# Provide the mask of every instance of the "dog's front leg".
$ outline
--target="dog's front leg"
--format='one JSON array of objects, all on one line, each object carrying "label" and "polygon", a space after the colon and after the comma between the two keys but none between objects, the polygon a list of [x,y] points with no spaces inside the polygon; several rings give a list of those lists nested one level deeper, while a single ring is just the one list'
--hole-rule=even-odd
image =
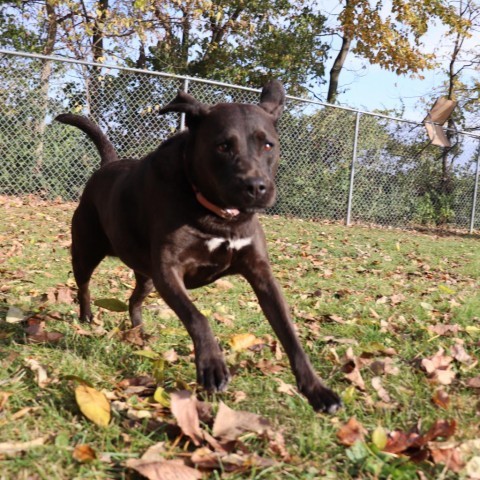
[{"label": "dog's front leg", "polygon": [[268,260],[256,257],[250,260],[247,267],[242,273],[254,290],[264,313],[281,343],[288,357],[300,391],[304,395],[315,410],[333,413],[341,406],[341,401],[338,395],[326,387],[316,374],[308,358],[301,345],[292,323],[286,303],[279,287],[273,276]]},{"label": "dog's front leg", "polygon": [[168,305],[178,316],[186,328],[194,343],[197,378],[197,382],[210,391],[221,391],[226,388],[230,379],[230,375],[220,348],[214,336],[207,319],[194,305],[187,294],[184,284],[177,270],[173,267],[163,267],[154,278],[154,283],[159,293]]}]

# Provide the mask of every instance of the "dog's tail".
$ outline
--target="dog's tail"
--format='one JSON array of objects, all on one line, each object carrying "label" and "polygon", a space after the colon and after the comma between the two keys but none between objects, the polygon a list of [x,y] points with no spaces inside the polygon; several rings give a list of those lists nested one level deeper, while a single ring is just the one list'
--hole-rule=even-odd
[{"label": "dog's tail", "polygon": [[119,159],[116,150],[108,138],[96,124],[88,118],[84,116],[67,113],[58,115],[55,120],[65,124],[74,126],[80,129],[89,136],[92,141],[93,141],[99,152],[101,160],[101,166]]}]

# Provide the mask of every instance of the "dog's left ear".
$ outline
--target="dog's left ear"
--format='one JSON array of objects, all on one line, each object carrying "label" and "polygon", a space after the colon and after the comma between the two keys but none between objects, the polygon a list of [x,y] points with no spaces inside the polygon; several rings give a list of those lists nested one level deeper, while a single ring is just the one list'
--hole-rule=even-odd
[{"label": "dog's left ear", "polygon": [[279,118],[283,110],[285,102],[285,91],[282,83],[277,80],[272,80],[265,85],[261,93],[260,102],[259,106],[268,113],[273,116],[276,122]]},{"label": "dog's left ear", "polygon": [[186,113],[186,123],[189,128],[195,125],[201,117],[205,116],[208,112],[210,107],[209,106],[198,101],[193,97],[187,93],[179,90],[177,96],[169,103],[159,111],[160,114],[171,112]]}]

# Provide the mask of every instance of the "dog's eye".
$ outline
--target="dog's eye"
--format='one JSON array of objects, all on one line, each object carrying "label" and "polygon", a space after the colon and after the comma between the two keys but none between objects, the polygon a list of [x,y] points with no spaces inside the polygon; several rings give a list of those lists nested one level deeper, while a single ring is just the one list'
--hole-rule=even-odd
[{"label": "dog's eye", "polygon": [[266,142],[263,147],[265,151],[271,151],[273,148],[273,144],[269,142]]},{"label": "dog's eye", "polygon": [[225,142],[218,145],[217,146],[217,150],[221,153],[227,153],[230,149],[230,145],[227,143]]}]

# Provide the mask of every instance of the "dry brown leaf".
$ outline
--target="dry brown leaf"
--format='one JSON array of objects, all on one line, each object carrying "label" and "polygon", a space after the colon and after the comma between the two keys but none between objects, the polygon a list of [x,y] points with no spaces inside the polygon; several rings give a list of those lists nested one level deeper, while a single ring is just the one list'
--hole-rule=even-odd
[{"label": "dry brown leaf", "polygon": [[217,312],[214,312],[213,314],[213,318],[224,325],[232,327],[234,324],[233,319],[231,315],[224,315]]},{"label": "dry brown leaf", "polygon": [[279,373],[286,369],[285,368],[285,367],[277,363],[273,363],[271,360],[265,359],[261,359],[255,366],[259,369],[260,369],[262,373],[266,375]]},{"label": "dry brown leaf", "polygon": [[381,380],[381,378],[377,376],[377,377],[372,378],[371,382],[373,387],[376,391],[379,397],[383,402],[390,403],[391,399],[388,393],[382,385]]},{"label": "dry brown leaf", "polygon": [[479,480],[480,478],[480,456],[475,456],[469,460],[465,467],[465,472],[467,475],[469,480]]},{"label": "dry brown leaf", "polygon": [[195,445],[199,446],[204,438],[204,433],[200,426],[197,405],[197,398],[188,391],[184,390],[171,393],[171,411],[183,433],[187,436],[191,438]]},{"label": "dry brown leaf", "polygon": [[471,378],[470,378],[467,383],[467,386],[471,388],[476,388],[480,389],[480,376],[475,377]]},{"label": "dry brown leaf", "polygon": [[142,456],[141,458],[142,460],[155,461],[162,461],[164,460],[163,456],[167,451],[165,447],[165,442],[159,442],[149,447]]},{"label": "dry brown leaf", "polygon": [[234,287],[233,283],[226,279],[222,279],[224,278],[220,279],[219,279],[214,282],[214,286],[218,288],[220,290],[229,290],[233,288],[235,288]]},{"label": "dry brown leaf", "polygon": [[429,325],[427,329],[436,335],[444,336],[445,335],[452,334],[456,334],[463,329],[460,326],[456,324],[452,325],[444,324],[439,324],[435,325]]},{"label": "dry brown leaf", "polygon": [[444,355],[444,349],[440,348],[436,354],[431,357],[422,360],[421,364],[430,379],[437,383],[448,385],[452,382],[456,374],[451,368],[451,362],[453,361],[453,357]]},{"label": "dry brown leaf", "polygon": [[450,399],[448,393],[443,390],[437,390],[432,398],[433,403],[440,407],[445,409],[449,407]]},{"label": "dry brown leaf", "polygon": [[351,417],[346,424],[343,425],[338,431],[336,435],[339,440],[341,444],[348,446],[352,445],[357,441],[363,441],[367,431],[362,424],[357,421],[355,417]]},{"label": "dry brown leaf", "polygon": [[41,437],[30,441],[22,442],[6,442],[0,443],[0,455],[12,456],[26,451],[36,447],[44,445],[46,441],[46,437]]},{"label": "dry brown leaf", "polygon": [[402,294],[395,294],[390,297],[390,301],[392,305],[397,305],[405,300],[406,297]]},{"label": "dry brown leaf", "polygon": [[163,353],[162,358],[163,356],[163,359],[170,363],[176,363],[174,362],[178,361],[178,355],[176,351],[173,348]]},{"label": "dry brown leaf", "polygon": [[128,343],[139,346],[145,346],[145,336],[142,329],[141,325],[133,328],[122,332],[121,337],[122,340]]},{"label": "dry brown leaf", "polygon": [[100,426],[108,426],[111,414],[110,404],[104,394],[86,385],[78,385],[75,390],[75,397],[78,405],[82,413],[90,420],[94,423]]},{"label": "dry brown leaf", "polygon": [[342,367],[342,372],[344,372],[346,378],[353,384],[363,391],[365,390],[365,383],[361,375],[359,367],[358,359],[354,356],[353,351],[350,346],[347,351],[345,356],[346,360]]},{"label": "dry brown leaf", "polygon": [[40,388],[45,388],[52,381],[48,377],[46,368],[33,358],[26,358],[25,363],[35,375],[35,381]]},{"label": "dry brown leaf", "polygon": [[72,304],[73,302],[72,292],[70,288],[69,287],[65,287],[61,286],[63,287],[58,287],[57,292],[56,299],[58,303],[63,303]]},{"label": "dry brown leaf", "polygon": [[429,445],[429,450],[433,460],[434,464],[440,464],[445,465],[447,469],[457,473],[462,470],[465,465],[460,451],[457,447],[453,447],[449,444],[443,447],[441,444],[436,444],[434,445]]},{"label": "dry brown leaf", "polygon": [[459,362],[468,365],[472,363],[473,363],[473,358],[465,351],[464,346],[459,343],[455,343],[451,348],[451,353],[454,359]]},{"label": "dry brown leaf", "polygon": [[86,463],[95,460],[97,457],[96,453],[93,448],[86,444],[82,444],[75,447],[72,455],[74,459],[78,462],[82,463]]},{"label": "dry brown leaf", "polygon": [[220,402],[218,413],[215,419],[212,432],[214,437],[222,439],[222,441],[233,441],[246,432],[252,432],[260,435],[266,433],[270,428],[269,422],[265,419],[254,413],[243,411],[236,411],[230,408],[222,402]]},{"label": "dry brown leaf", "polygon": [[202,478],[201,472],[185,465],[184,463],[178,460],[152,461],[147,460],[129,459],[126,463],[127,467],[136,471],[149,480],[198,480]]},{"label": "dry brown leaf", "polygon": [[296,388],[292,385],[284,382],[282,379],[277,378],[275,379],[279,384],[279,388],[278,386],[277,391],[280,393],[284,393],[290,396],[294,396],[298,393],[297,392]]}]

